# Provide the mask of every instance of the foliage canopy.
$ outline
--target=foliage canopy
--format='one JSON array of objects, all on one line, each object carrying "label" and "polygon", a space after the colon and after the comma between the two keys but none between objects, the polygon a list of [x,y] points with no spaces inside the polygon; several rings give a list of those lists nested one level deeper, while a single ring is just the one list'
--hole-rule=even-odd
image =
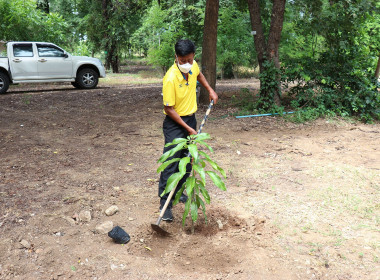
[{"label": "foliage canopy", "polygon": [[[379,109],[380,97],[374,75],[380,52],[380,2],[373,0],[287,0],[279,53],[281,72],[276,71],[270,63],[266,64],[260,75],[262,89],[274,87],[273,79],[281,75],[282,86],[290,88],[288,96],[292,101],[289,105],[293,111],[299,108],[301,114],[311,109],[314,117],[330,114],[345,116],[357,116],[365,121],[372,121],[379,118]],[[58,44],[77,55],[96,55],[105,60],[107,66],[117,72],[122,58],[135,55],[148,57],[148,62],[164,71],[174,62],[174,43],[181,38],[188,38],[194,41],[197,47],[196,59],[200,62],[203,26],[206,0],[161,0],[160,4],[155,0],[42,0],[49,4],[48,9],[37,8],[37,0],[0,0],[0,40],[48,41]],[[257,55],[251,30],[247,1],[243,0],[220,0],[217,47],[217,72],[219,77],[230,78],[238,76],[237,68],[254,69],[258,64]],[[268,35],[273,6],[272,1],[260,1],[261,17],[266,37]],[[267,111],[280,111],[285,109],[274,104],[272,95],[265,100],[261,100],[248,106],[253,110],[259,110],[258,104]]]}]

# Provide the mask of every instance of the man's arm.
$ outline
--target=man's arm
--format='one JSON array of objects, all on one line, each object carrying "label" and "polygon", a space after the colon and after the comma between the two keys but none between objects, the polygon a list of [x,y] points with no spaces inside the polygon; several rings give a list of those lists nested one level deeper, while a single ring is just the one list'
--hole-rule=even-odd
[{"label": "man's arm", "polygon": [[197,134],[197,132],[183,121],[182,119],[174,109],[173,106],[164,106],[164,110],[165,112],[170,118],[183,127],[188,131],[189,135],[193,135]]},{"label": "man's arm", "polygon": [[197,78],[197,79],[203,87],[207,88],[206,89],[209,93],[209,98],[210,102],[212,99],[214,102],[214,104],[216,104],[218,100],[218,96],[214,90],[211,87],[202,73],[200,72]]}]

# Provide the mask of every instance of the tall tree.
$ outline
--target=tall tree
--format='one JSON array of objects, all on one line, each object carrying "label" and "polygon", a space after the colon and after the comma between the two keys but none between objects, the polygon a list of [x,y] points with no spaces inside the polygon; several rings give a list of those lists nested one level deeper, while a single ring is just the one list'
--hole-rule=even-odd
[{"label": "tall tree", "polygon": [[44,41],[53,42],[63,47],[67,46],[65,38],[70,32],[64,19],[59,14],[47,14],[39,9],[36,9],[36,0],[14,0],[10,1],[6,0],[0,0],[0,40],[11,41]]},{"label": "tall tree", "polygon": [[[206,4],[204,26],[203,38],[202,51],[202,72],[212,88],[215,89],[216,83],[216,58],[217,36],[218,13],[219,9],[219,0],[207,0]],[[206,104],[209,102],[208,93],[206,89],[202,87],[199,100],[201,104]]]},{"label": "tall tree", "polygon": [[281,93],[279,69],[280,68],[279,49],[282,29],[283,25],[286,0],[273,0],[271,15],[271,21],[268,35],[266,36],[262,19],[262,16],[260,4],[260,0],[248,0],[248,5],[251,18],[251,23],[253,31],[257,31],[254,37],[254,43],[257,54],[260,72],[260,96],[261,100],[260,105],[265,108],[270,108],[274,101],[278,106],[282,102],[280,101]]},{"label": "tall tree", "polygon": [[111,28],[110,24],[110,20],[112,16],[112,13],[114,10],[113,4],[111,0],[102,0],[102,9],[103,23],[106,28],[105,32],[103,33],[105,45],[106,54],[106,58],[105,65],[107,69],[109,69],[111,65],[113,73],[118,73],[119,71],[119,56],[118,52],[117,45],[115,38],[112,34],[109,29]]},{"label": "tall tree", "polygon": [[86,10],[79,6],[89,6],[88,13],[81,22],[88,41],[92,46],[93,52],[104,52],[106,60],[105,64],[107,69],[111,68],[115,73],[119,72],[119,63],[120,53],[130,47],[131,37],[135,30],[139,27],[142,13],[143,10],[147,4],[148,0],[135,0],[131,1],[123,0],[98,0],[94,1],[90,0],[81,0],[80,5],[78,5],[78,12]]},{"label": "tall tree", "polygon": [[47,14],[51,13],[50,12],[50,9],[49,0],[37,0],[37,8],[43,11]]}]

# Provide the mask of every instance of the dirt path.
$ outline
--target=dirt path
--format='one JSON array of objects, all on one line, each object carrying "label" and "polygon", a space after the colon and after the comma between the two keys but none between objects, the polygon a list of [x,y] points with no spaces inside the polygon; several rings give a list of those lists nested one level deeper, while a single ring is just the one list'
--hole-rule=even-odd
[{"label": "dirt path", "polygon": [[[180,223],[183,205],[174,207],[175,222],[165,226],[173,234],[171,238],[161,238],[151,231],[149,224],[157,219],[158,211],[156,161],[162,153],[163,138],[161,128],[163,118],[159,85],[101,87],[92,91],[79,91],[65,85],[43,85],[43,91],[38,87],[14,87],[0,99],[0,279],[318,279],[380,279],[380,150],[379,125],[354,124],[339,120],[319,120],[311,124],[296,125],[277,118],[263,118],[237,119],[225,116],[230,93],[243,86],[252,89],[257,88],[257,82],[240,81],[239,85],[219,84],[218,91],[222,93],[220,105],[215,108],[204,130],[213,136],[209,144],[215,149],[214,158],[227,172],[227,193],[212,187],[210,191],[212,202],[207,211],[209,224],[198,223],[195,235],[189,234],[189,224],[183,230]],[[125,245],[115,245],[107,235],[97,233],[96,227],[107,220],[122,227],[131,235],[131,242]],[[119,210],[114,216],[106,216],[104,212],[110,205],[117,205]],[[78,217],[80,211],[90,211],[91,221],[80,221]],[[203,114],[204,108],[199,109],[198,120]]]}]

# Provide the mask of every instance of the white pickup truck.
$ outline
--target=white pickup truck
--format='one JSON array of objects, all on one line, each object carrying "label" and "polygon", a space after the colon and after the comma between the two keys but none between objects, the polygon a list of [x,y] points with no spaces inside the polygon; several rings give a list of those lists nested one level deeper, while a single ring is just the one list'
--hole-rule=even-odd
[{"label": "white pickup truck", "polygon": [[8,89],[10,84],[29,83],[62,82],[71,82],[74,87],[82,89],[91,89],[97,86],[99,77],[105,77],[106,75],[104,67],[99,59],[88,57],[72,56],[61,48],[51,43],[39,42],[8,42],[5,44],[0,44],[0,94],[5,93]]}]

